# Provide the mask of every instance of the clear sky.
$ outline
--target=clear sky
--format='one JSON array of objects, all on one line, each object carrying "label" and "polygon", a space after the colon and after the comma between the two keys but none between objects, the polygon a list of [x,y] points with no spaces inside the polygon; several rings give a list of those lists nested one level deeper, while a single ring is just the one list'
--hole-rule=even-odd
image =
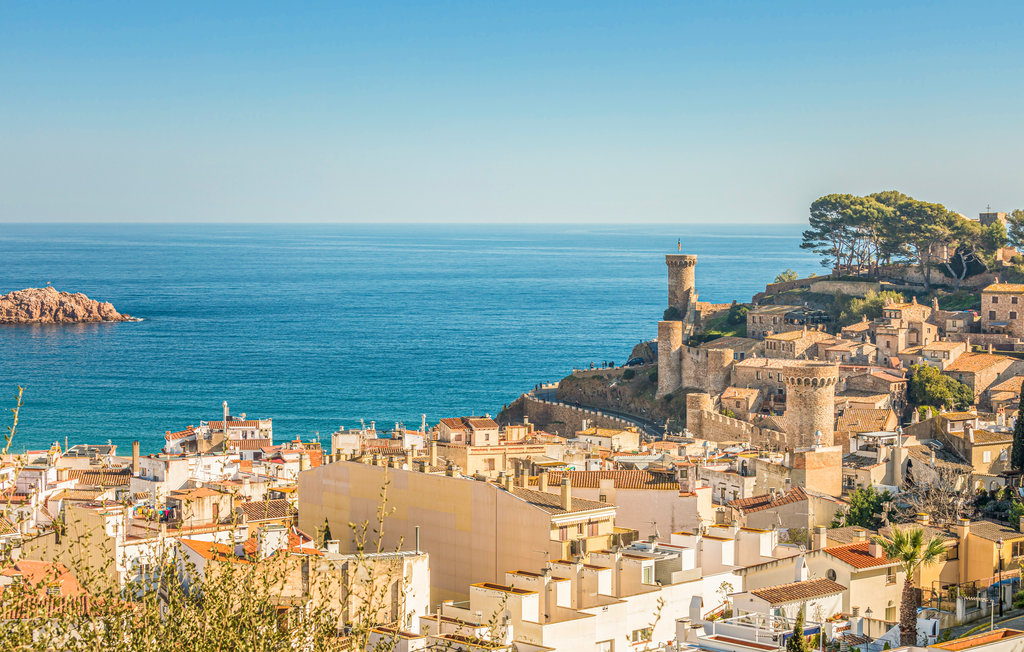
[{"label": "clear sky", "polygon": [[95,221],[378,222],[382,221],[569,222],[803,221],[813,198],[829,192],[863,193],[894,188],[971,215],[981,210],[1024,208],[1024,5],[1018,2],[705,2],[459,2],[358,3],[12,2],[0,4],[0,221]]}]

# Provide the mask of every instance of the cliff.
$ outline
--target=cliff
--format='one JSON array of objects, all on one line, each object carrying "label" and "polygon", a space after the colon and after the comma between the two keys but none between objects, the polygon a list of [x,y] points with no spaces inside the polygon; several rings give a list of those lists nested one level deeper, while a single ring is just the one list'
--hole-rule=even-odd
[{"label": "cliff", "polygon": [[111,303],[92,300],[82,293],[60,292],[53,287],[24,289],[0,296],[0,324],[17,324],[40,323],[63,324],[94,322],[119,322],[134,320],[131,316],[118,313]]}]

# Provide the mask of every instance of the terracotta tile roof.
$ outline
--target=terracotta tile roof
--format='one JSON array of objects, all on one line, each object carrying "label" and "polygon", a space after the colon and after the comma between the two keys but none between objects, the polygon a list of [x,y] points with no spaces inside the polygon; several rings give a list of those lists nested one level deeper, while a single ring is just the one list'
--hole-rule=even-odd
[{"label": "terracotta tile roof", "polygon": [[958,652],[979,646],[988,645],[1002,640],[1024,636],[1024,632],[1018,630],[1006,628],[996,630],[982,633],[942,643],[938,643],[931,646],[935,648],[952,652]]},{"label": "terracotta tile roof", "polygon": [[225,442],[227,449],[246,450],[260,450],[266,447],[270,447],[274,444],[271,439],[239,439],[235,440],[229,440]]},{"label": "terracotta tile roof", "polygon": [[561,507],[561,495],[557,494],[516,487],[512,491],[513,495],[551,514],[555,515],[602,509],[606,509],[615,506],[605,503],[572,497],[572,509],[568,512]]},{"label": "terracotta tile roof", "polygon": [[756,398],[759,394],[761,390],[754,388],[743,388],[730,386],[726,388],[721,397],[722,398],[742,398],[751,399]]},{"label": "terracotta tile roof", "polygon": [[236,556],[233,548],[225,544],[215,542],[186,539],[182,538],[177,541],[192,550],[205,559],[212,561],[227,561],[239,563],[247,563],[246,561]]},{"label": "terracotta tile roof", "polygon": [[[957,540],[958,536],[949,530],[914,522],[899,526],[901,529],[908,530],[923,529],[926,538],[933,538],[937,537],[946,540]],[[884,526],[879,530],[879,534],[886,537],[890,537],[894,528],[890,526]]]},{"label": "terracotta tile roof", "polygon": [[287,500],[277,499],[278,500],[256,501],[252,501],[241,504],[241,508],[246,521],[277,520],[295,517],[298,512]]},{"label": "terracotta tile roof", "polygon": [[1022,383],[1024,383],[1024,376],[1019,375],[1008,379],[990,388],[990,391],[996,392],[999,391],[1011,392],[1018,395],[1021,391]]},{"label": "terracotta tile roof", "polygon": [[873,535],[877,534],[877,531],[857,526],[845,526],[836,528],[829,528],[826,533],[828,540],[835,541],[841,545],[844,544],[854,543],[860,541],[857,533],[864,532],[864,540],[869,541]]},{"label": "terracotta tile roof", "polygon": [[[228,428],[231,429],[245,428],[250,429],[258,429],[260,426],[260,420],[228,420]],[[212,429],[223,429],[223,420],[219,421],[211,421],[207,422],[208,427]]]},{"label": "terracotta tile roof", "polygon": [[906,383],[907,381],[905,378],[899,377],[888,373],[884,371],[871,371],[870,375],[881,380],[886,381],[890,383]]},{"label": "terracotta tile roof", "polygon": [[467,418],[466,420],[471,428],[476,429],[494,429],[500,427],[492,418]]},{"label": "terracotta tile roof", "polygon": [[191,436],[195,434],[195,427],[190,425],[184,430],[176,432],[166,431],[165,438],[166,440],[170,441],[187,437]]},{"label": "terracotta tile roof", "polygon": [[983,429],[976,429],[972,431],[976,443],[985,444],[1011,443],[1013,440],[1013,433],[1009,430],[1002,432]]},{"label": "terracotta tile roof", "polygon": [[847,590],[843,586],[832,580],[825,578],[817,578],[753,590],[749,593],[765,600],[771,605],[782,605],[793,602],[804,601],[840,594]]},{"label": "terracotta tile roof", "polygon": [[926,351],[951,351],[964,346],[964,343],[960,342],[944,341],[938,341],[927,345],[922,346],[921,348]]},{"label": "terracotta tile roof", "polygon": [[66,567],[59,563],[34,560],[22,559],[0,571],[0,575],[8,577],[19,577],[32,586],[59,587],[61,595],[66,596],[84,595],[84,591],[75,577]]},{"label": "terracotta tile roof", "polygon": [[467,429],[468,426],[464,423],[462,418],[458,417],[440,418],[440,422],[447,426],[449,428],[455,430],[462,430]]},{"label": "terracotta tile roof", "polygon": [[994,283],[982,289],[982,293],[997,293],[1020,294],[1024,294],[1024,284],[998,283]]},{"label": "terracotta tile roof", "polygon": [[965,421],[977,419],[979,415],[974,412],[946,412],[941,414],[941,416],[948,421]]},{"label": "terracotta tile roof", "polygon": [[1002,355],[983,353],[965,353],[960,356],[950,365],[946,367],[945,372],[952,372],[973,373],[987,369],[991,367],[1013,362],[1013,359]]},{"label": "terracotta tile roof", "polygon": [[1002,538],[1006,541],[1020,539],[1024,538],[1024,534],[1011,527],[1007,524],[989,520],[971,521],[969,528],[969,533],[991,541],[997,541]]},{"label": "terracotta tile roof", "polygon": [[130,467],[122,467],[124,468],[113,470],[100,470],[102,471],[72,469],[68,471],[67,479],[77,479],[81,486],[107,487],[120,486],[128,486],[132,474]]},{"label": "terracotta tile roof", "polygon": [[174,499],[186,501],[195,500],[207,497],[215,497],[224,496],[225,494],[206,487],[191,488],[193,489],[177,490],[171,491],[168,496]]},{"label": "terracotta tile roof", "polygon": [[837,420],[835,430],[839,432],[873,432],[886,430],[886,425],[894,414],[891,409],[879,409],[849,408]]},{"label": "terracotta tile roof", "polygon": [[858,569],[862,569],[897,564],[896,560],[885,557],[875,557],[869,554],[870,541],[823,548],[826,553],[845,563]]},{"label": "terracotta tile roof", "polygon": [[775,496],[774,500],[770,494],[766,494],[733,500],[728,503],[728,505],[745,513],[751,513],[774,508],[784,505],[807,500],[807,495],[802,487],[796,486],[787,493]]},{"label": "terracotta tile roof", "polygon": [[75,596],[27,594],[12,600],[4,600],[0,610],[0,620],[36,620],[42,618],[55,618],[59,617],[63,619],[82,616],[87,616],[94,613],[96,607],[104,602],[85,595]]},{"label": "terracotta tile roof", "polygon": [[101,490],[87,490],[65,489],[55,494],[52,498],[57,500],[86,501],[91,501],[96,499],[104,492]]},{"label": "terracotta tile roof", "polygon": [[[599,488],[601,480],[613,480],[615,489],[650,489],[678,491],[679,485],[672,474],[664,473],[655,473],[648,470],[600,470],[596,471],[551,471],[548,475],[548,485],[554,487],[560,484],[563,477],[569,477],[572,488]],[[539,484],[539,478],[530,478],[531,486]]]}]

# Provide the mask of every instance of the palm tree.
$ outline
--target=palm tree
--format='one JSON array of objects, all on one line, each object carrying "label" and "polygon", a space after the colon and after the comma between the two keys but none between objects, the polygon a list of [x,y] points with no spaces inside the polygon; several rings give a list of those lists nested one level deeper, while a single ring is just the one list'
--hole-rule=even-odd
[{"label": "palm tree", "polygon": [[916,614],[917,602],[913,581],[917,570],[922,567],[932,565],[944,557],[946,553],[946,543],[938,536],[927,540],[923,528],[903,529],[893,525],[890,537],[874,536],[873,540],[880,546],[887,557],[899,563],[905,573],[900,606],[900,617],[899,624],[901,645],[917,645],[917,618]]}]

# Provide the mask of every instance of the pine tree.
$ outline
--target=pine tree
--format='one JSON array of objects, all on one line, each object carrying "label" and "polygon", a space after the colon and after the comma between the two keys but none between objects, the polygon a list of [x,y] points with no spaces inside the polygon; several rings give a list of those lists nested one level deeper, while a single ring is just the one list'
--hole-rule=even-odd
[{"label": "pine tree", "polygon": [[804,635],[805,605],[801,605],[793,629],[792,634],[788,641],[786,646],[787,652],[810,652],[806,639]]},{"label": "pine tree", "polygon": [[1018,414],[1014,428],[1013,442],[1011,454],[1011,467],[1015,470],[1020,471],[1024,471],[1024,391],[1022,391],[1018,410]]}]

